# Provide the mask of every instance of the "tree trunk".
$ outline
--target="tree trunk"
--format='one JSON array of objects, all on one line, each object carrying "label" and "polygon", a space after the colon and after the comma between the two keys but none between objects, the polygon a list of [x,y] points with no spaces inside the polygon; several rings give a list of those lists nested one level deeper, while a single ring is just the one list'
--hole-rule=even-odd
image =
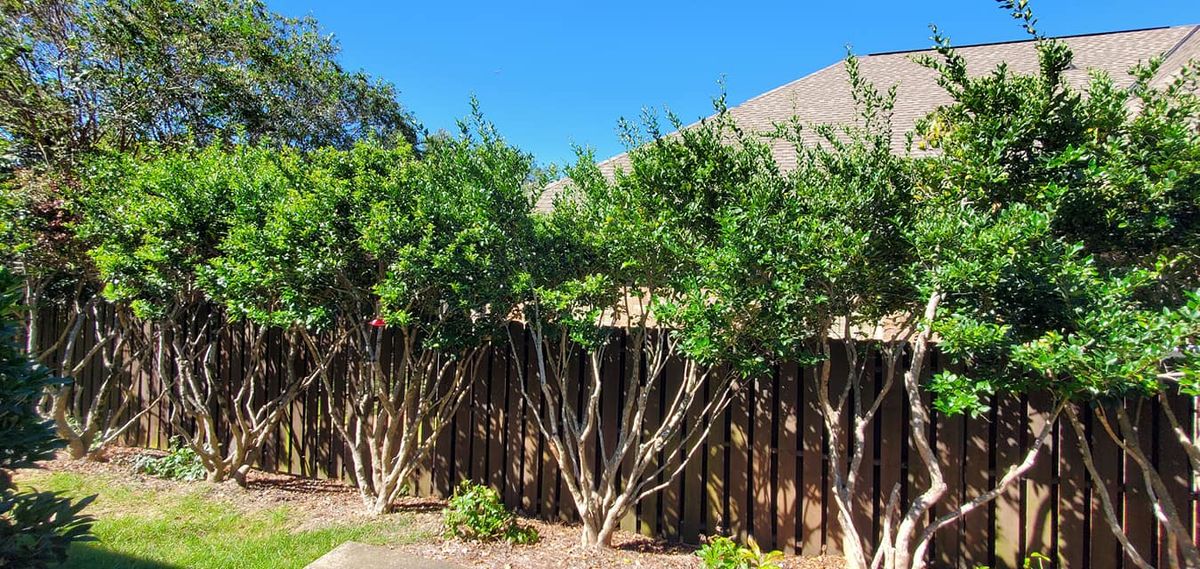
[{"label": "tree trunk", "polygon": [[382,493],[382,492],[375,495],[372,499],[369,505],[369,511],[371,515],[379,516],[391,513],[395,507],[393,501],[389,498],[387,493]]},{"label": "tree trunk", "polygon": [[[644,323],[626,327],[627,342],[616,342],[612,337],[584,351],[587,370],[582,381],[571,370],[573,360],[581,350],[566,334],[545,333],[545,323],[534,317],[527,325],[529,342],[532,377],[519,365],[517,381],[531,417],[546,440],[583,522],[580,543],[589,547],[610,547],[621,516],[645,497],[662,490],[675,480],[697,453],[732,396],[733,371],[714,372],[714,368],[683,360],[683,383],[669,395],[657,421],[647,420],[652,396],[664,388],[666,362],[675,354],[675,340],[665,330],[649,334]],[[621,395],[624,399],[612,428],[615,437],[607,441],[601,410],[603,399],[619,397],[612,382],[605,382],[600,370],[606,363],[605,350],[626,343],[630,348],[624,363],[629,384]],[[524,360],[516,339],[518,329],[509,328],[509,344],[514,361]]]},{"label": "tree trunk", "polygon": [[74,460],[83,459],[88,457],[89,445],[81,438],[72,434],[66,438],[67,444],[67,448],[70,458]]},{"label": "tree trunk", "polygon": [[585,547],[596,548],[611,548],[618,523],[609,520],[610,516],[603,516],[607,519],[598,522],[588,521],[585,520],[581,532],[581,545]]}]

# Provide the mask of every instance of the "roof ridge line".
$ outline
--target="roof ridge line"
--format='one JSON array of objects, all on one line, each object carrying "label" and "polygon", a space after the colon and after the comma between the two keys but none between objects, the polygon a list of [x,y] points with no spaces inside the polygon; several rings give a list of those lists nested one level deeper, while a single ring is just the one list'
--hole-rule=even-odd
[{"label": "roof ridge line", "polygon": [[[1044,39],[1057,40],[1131,33],[1154,31],[1169,29],[1177,27],[1193,27],[1193,33],[1200,24],[1183,24],[1175,26],[1169,25],[1099,32],[1090,32],[1049,37]],[[1006,40],[957,45],[950,46],[955,49],[960,49],[1026,43],[1038,41],[1037,37],[1028,39]],[[868,57],[875,56],[892,55],[930,51],[934,49],[933,47],[924,48],[886,51],[867,54]]]},{"label": "roof ridge line", "polygon": [[1191,30],[1173,46],[1168,50],[1162,54],[1164,63],[1168,59],[1194,36],[1200,29],[1200,23],[1192,26]]}]

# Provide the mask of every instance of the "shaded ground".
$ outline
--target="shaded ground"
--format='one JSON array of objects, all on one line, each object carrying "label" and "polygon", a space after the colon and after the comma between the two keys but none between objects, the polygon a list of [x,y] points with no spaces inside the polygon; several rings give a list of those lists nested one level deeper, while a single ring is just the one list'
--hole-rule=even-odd
[{"label": "shaded ground", "polygon": [[[442,537],[439,500],[407,500],[399,513],[378,518],[363,514],[356,490],[335,481],[307,479],[252,471],[247,490],[228,484],[189,483],[164,480],[130,473],[131,458],[142,450],[116,449],[102,462],[59,460],[43,463],[43,469],[19,471],[17,483],[46,490],[63,490],[75,495],[101,495],[88,511],[99,519],[95,529],[100,542],[76,546],[66,567],[123,567],[146,568],[194,567],[231,568],[302,567],[347,540],[382,545],[417,556],[449,561],[472,568],[550,569],[620,567],[695,568],[700,566],[692,548],[667,544],[634,534],[619,533],[614,551],[600,551],[579,547],[577,527],[532,520],[521,520],[535,526],[543,538],[536,546],[514,546],[503,543],[470,543]],[[840,557],[790,558],[783,565],[789,569],[821,569],[841,567]]]}]

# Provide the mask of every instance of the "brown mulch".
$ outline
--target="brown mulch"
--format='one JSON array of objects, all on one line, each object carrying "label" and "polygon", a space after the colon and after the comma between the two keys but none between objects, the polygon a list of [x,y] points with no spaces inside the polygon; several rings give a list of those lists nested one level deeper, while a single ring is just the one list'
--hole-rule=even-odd
[{"label": "brown mulch", "polygon": [[[422,557],[449,561],[472,568],[545,569],[625,567],[634,568],[695,568],[700,566],[692,546],[670,543],[627,532],[618,532],[612,550],[599,550],[580,546],[578,526],[521,518],[521,523],[535,526],[541,538],[537,544],[525,546],[502,543],[478,543],[440,537],[442,501],[428,498],[404,498],[398,504],[399,514],[412,522],[409,530],[436,536],[413,544],[400,544],[393,548]],[[210,493],[248,511],[288,505],[306,513],[306,521],[299,529],[314,529],[333,524],[368,520],[356,490],[338,481],[302,478],[288,475],[251,471],[248,476],[248,488],[241,488],[232,483],[211,485]],[[157,490],[177,490],[188,484],[132,473],[131,465],[136,455],[157,452],[115,446],[92,460],[71,460],[63,457],[38,464],[41,468],[92,475],[120,475],[123,480]],[[788,557],[782,564],[783,569],[831,569],[844,567],[844,559],[834,556]]]},{"label": "brown mulch", "polygon": [[[639,568],[694,569],[701,566],[692,546],[673,544],[626,532],[618,532],[612,550],[597,550],[579,545],[580,534],[578,527],[523,518],[522,522],[532,525],[539,531],[541,541],[531,546],[510,545],[505,543],[469,543],[458,540],[438,539],[430,543],[397,547],[423,557],[449,561],[472,568],[535,569],[551,569],[580,568],[595,569],[617,567]],[[780,566],[785,569],[840,569],[845,566],[843,558],[832,556],[814,557],[788,557]]]}]

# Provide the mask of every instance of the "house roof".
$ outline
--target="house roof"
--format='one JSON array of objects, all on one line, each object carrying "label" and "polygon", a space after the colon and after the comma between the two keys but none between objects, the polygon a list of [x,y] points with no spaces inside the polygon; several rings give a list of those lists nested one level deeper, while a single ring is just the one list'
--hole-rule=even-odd
[{"label": "house roof", "polygon": [[[1073,51],[1075,68],[1066,73],[1068,81],[1079,88],[1085,86],[1092,70],[1107,72],[1121,89],[1127,87],[1134,81],[1127,72],[1135,65],[1160,55],[1166,58],[1155,83],[1167,83],[1190,60],[1200,60],[1200,24],[1061,37]],[[835,124],[855,121],[855,111],[843,62],[837,62],[823,69],[757,96],[729,109],[731,116],[744,129],[751,132],[770,132],[775,124],[795,117],[806,124]],[[860,74],[881,89],[894,85],[898,88],[893,117],[894,134],[893,149],[903,151],[905,133],[913,128],[916,121],[941,105],[952,101],[936,81],[936,73],[916,63],[912,57],[929,50],[870,54],[859,59]],[[1027,74],[1037,72],[1037,60],[1034,41],[1027,40],[957,47],[967,61],[970,74],[987,74],[1003,61],[1013,71]],[[790,144],[773,140],[772,149],[777,163],[785,170],[795,167],[796,155]],[[549,211],[555,198],[571,181],[563,179],[546,186],[537,204],[537,210]],[[628,165],[628,156],[623,153],[598,163],[602,172],[610,177],[618,169]]]}]

